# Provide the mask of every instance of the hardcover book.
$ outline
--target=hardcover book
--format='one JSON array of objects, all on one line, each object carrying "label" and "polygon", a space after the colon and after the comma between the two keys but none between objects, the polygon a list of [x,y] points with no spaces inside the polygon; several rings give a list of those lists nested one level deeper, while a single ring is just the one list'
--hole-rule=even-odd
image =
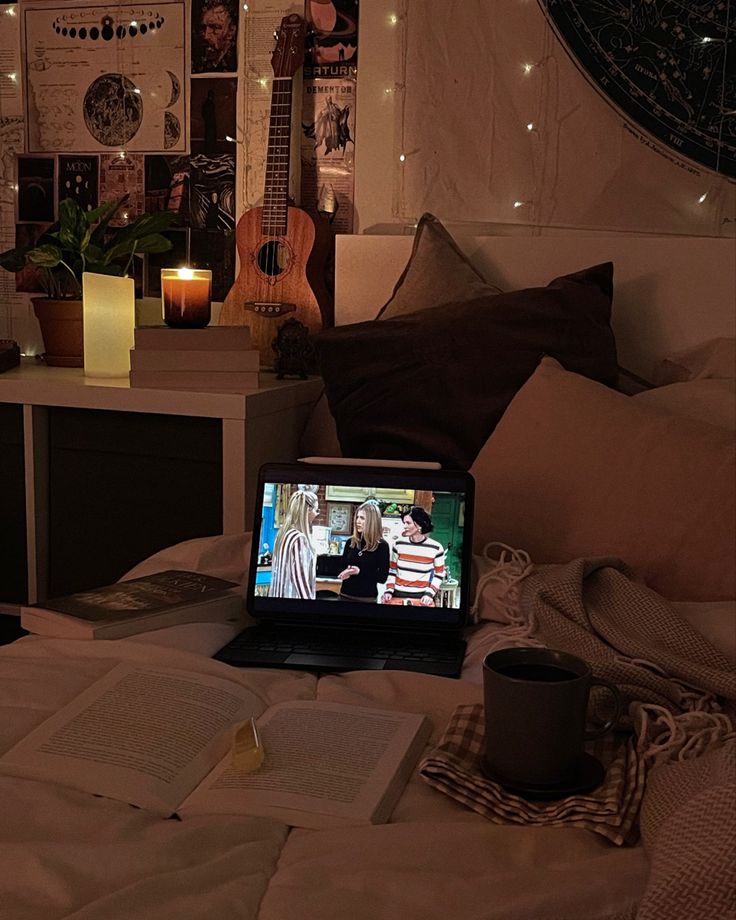
[{"label": "hardcover book", "polygon": [[193,371],[220,372],[226,371],[247,372],[258,372],[260,365],[260,355],[257,349],[169,349],[135,348],[130,350],[130,366],[133,371]]},{"label": "hardcover book", "polygon": [[162,325],[160,326],[137,326],[134,331],[134,348],[171,349],[196,349],[245,350],[254,348],[248,326],[227,326],[213,325],[202,328],[175,328]]},{"label": "hardcover book", "polygon": [[[175,813],[183,820],[198,814],[252,815],[273,818],[291,826],[316,828],[387,822],[429,738],[431,723],[425,716],[312,700],[277,703],[267,709],[264,701],[244,685],[222,678],[178,669],[121,663],[0,757],[0,770],[56,782],[90,793],[126,802],[167,817]],[[244,767],[234,740],[239,728],[255,717],[264,753],[263,764],[254,771]]]},{"label": "hardcover book", "polygon": [[240,618],[243,608],[243,600],[236,583],[200,573],[180,570],[169,570],[46,601],[42,603],[21,607],[21,626],[32,633],[60,638],[113,639],[187,622],[217,621]]},{"label": "hardcover book", "polygon": [[129,376],[131,386],[155,388],[226,391],[254,390],[259,388],[259,374],[254,371],[245,371],[149,370],[131,369]]}]

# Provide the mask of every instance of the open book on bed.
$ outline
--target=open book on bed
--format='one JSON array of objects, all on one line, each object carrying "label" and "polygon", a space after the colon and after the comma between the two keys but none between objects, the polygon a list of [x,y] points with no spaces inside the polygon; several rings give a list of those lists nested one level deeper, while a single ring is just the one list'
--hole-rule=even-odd
[{"label": "open book on bed", "polygon": [[[175,669],[119,664],[0,758],[0,770],[65,785],[168,815],[225,814],[271,817],[296,827],[322,827],[386,822],[429,736],[431,724],[423,715],[375,710],[334,703],[298,700],[265,707],[263,701],[244,685],[217,677]],[[255,772],[244,772],[232,752],[236,726],[256,716],[266,755],[263,765]]]}]

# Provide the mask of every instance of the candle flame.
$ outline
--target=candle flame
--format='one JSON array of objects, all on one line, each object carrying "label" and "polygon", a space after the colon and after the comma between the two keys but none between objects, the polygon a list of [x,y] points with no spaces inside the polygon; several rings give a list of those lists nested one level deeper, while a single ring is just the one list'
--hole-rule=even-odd
[{"label": "candle flame", "polygon": [[194,276],[193,270],[189,268],[180,268],[178,271],[178,278],[181,280],[192,280]]}]

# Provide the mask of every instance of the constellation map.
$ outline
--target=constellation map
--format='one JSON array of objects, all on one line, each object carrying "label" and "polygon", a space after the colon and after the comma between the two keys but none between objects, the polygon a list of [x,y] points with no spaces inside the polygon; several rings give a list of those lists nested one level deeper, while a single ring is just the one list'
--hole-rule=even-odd
[{"label": "constellation map", "polygon": [[736,0],[538,0],[568,50],[598,89],[630,119],[677,153],[728,177],[736,178]]}]

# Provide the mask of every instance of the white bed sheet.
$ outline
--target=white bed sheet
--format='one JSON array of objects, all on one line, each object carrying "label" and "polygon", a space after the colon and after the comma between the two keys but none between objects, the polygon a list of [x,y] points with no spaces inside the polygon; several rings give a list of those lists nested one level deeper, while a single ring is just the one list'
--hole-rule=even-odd
[{"label": "white bed sheet", "polygon": [[[641,847],[622,849],[589,832],[573,829],[538,829],[496,826],[413,777],[387,826],[297,831],[266,819],[219,816],[167,821],[128,805],[57,786],[0,774],[3,815],[0,825],[0,919],[5,920],[179,920],[355,918],[543,918],[624,916],[642,894],[648,867]],[[423,712],[433,719],[435,742],[456,705],[480,700],[479,670],[466,681],[395,672],[357,672],[318,678],[306,672],[232,669],[206,657],[226,640],[233,627],[191,624],[123,641],[53,640],[30,636],[0,649],[0,749],[5,750],[120,660],[132,660],[225,675],[248,684],[269,701],[312,697]],[[469,660],[476,663],[493,627],[482,627],[472,639]]]}]

